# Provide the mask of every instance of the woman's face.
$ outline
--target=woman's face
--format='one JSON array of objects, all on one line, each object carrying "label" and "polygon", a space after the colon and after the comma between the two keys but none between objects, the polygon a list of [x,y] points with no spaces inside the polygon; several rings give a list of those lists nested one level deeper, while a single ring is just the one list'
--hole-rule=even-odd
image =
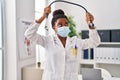
[{"label": "woman's face", "polygon": [[56,33],[58,29],[60,27],[68,26],[68,20],[65,18],[60,18],[58,19],[57,19],[53,28],[55,31]]}]

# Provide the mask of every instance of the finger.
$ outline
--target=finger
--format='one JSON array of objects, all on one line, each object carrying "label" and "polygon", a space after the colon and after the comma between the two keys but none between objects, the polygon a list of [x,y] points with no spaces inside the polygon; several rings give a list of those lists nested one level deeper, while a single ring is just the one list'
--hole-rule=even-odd
[{"label": "finger", "polygon": [[48,7],[51,7],[49,4]]},{"label": "finger", "polygon": [[90,19],[90,16],[88,12],[86,14],[86,18],[89,19]]},{"label": "finger", "polygon": [[47,8],[48,13],[49,12],[51,12],[51,7],[49,5]]},{"label": "finger", "polygon": [[93,21],[94,19],[93,15],[89,12],[87,12],[86,15],[89,20]]},{"label": "finger", "polygon": [[89,13],[87,11],[86,16],[87,17],[85,18],[90,19]]}]

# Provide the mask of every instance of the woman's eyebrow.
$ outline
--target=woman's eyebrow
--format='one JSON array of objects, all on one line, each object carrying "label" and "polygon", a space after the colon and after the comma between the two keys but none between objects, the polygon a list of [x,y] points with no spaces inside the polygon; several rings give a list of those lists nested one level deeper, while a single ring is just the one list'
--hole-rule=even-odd
[{"label": "woman's eyebrow", "polygon": [[58,25],[63,25],[60,23],[58,23]]}]

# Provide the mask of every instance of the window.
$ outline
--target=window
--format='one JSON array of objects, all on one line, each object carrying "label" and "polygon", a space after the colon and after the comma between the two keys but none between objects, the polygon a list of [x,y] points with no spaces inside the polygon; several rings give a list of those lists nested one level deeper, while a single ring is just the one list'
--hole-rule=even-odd
[{"label": "window", "polygon": [[[45,4],[46,1],[42,0],[35,0],[35,19],[39,19],[42,15],[44,10]],[[44,48],[38,45],[36,47],[36,61],[39,62],[43,63],[45,58],[44,56],[45,50]],[[44,28],[45,24],[45,19],[41,24],[38,31],[38,34],[45,35],[45,26]]]},{"label": "window", "polygon": [[4,36],[3,38],[4,32],[4,28],[3,30],[4,26],[3,24],[4,22],[4,14],[3,16],[4,12],[4,8],[3,10],[4,6],[3,8],[4,3],[3,5],[3,0],[0,0],[0,80],[4,80]]},{"label": "window", "polygon": [[1,16],[2,18],[1,11],[1,4],[0,6],[0,80],[2,80],[2,28],[1,21],[2,23],[1,18],[2,20]]}]

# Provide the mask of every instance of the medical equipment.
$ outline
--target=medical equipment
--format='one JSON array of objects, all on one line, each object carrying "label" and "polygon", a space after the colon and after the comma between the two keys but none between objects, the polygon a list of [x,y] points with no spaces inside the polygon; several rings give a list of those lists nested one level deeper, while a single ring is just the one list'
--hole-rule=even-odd
[{"label": "medical equipment", "polygon": [[[84,9],[86,13],[87,12],[88,12],[86,8],[81,5],[74,3],[62,0],[58,0],[60,1],[53,1],[52,4],[51,2],[49,6],[50,6],[54,3],[58,2],[62,2],[70,4],[75,5]],[[94,28],[94,25],[91,19],[90,22],[89,26],[90,28]],[[46,25],[45,28],[47,32],[48,30],[48,25],[47,27],[48,20],[46,19]],[[48,13],[47,16],[46,18],[49,18],[48,17]]]},{"label": "medical equipment", "polygon": [[97,69],[87,68],[81,68],[82,77],[83,79],[81,80],[103,80],[101,72],[101,69]]}]

